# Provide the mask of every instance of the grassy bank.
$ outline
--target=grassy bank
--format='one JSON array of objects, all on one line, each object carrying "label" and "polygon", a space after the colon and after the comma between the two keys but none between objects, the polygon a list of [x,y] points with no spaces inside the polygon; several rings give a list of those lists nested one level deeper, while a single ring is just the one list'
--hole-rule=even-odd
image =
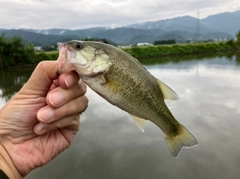
[{"label": "grassy bank", "polygon": [[[229,42],[219,43],[205,43],[187,44],[167,45],[151,46],[135,47],[127,48],[123,48],[122,50],[130,54],[139,60],[144,59],[156,57],[171,56],[187,55],[192,54],[202,54],[219,52],[223,52],[236,51],[240,49],[240,45],[238,43],[231,41],[227,41]],[[45,52],[37,53],[38,59],[47,60],[45,59],[52,60],[56,60],[58,57],[58,51],[55,51],[51,52]]]},{"label": "grassy bank", "polygon": [[41,61],[44,60],[56,60],[58,58],[59,54],[59,52],[57,51],[50,51],[48,52],[37,52],[36,54],[36,58]]},{"label": "grassy bank", "polygon": [[232,41],[227,41],[229,42],[221,43],[205,43],[187,44],[167,45],[152,46],[140,47],[124,48],[123,50],[138,59],[148,58],[166,56],[176,56],[181,55],[198,54],[202,54],[219,52],[230,51],[235,51],[239,49],[240,49],[240,46],[236,43]]}]

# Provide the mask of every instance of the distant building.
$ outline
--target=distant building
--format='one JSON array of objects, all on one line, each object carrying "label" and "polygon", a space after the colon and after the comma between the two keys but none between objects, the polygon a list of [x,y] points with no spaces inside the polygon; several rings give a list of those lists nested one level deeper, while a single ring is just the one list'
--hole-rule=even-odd
[{"label": "distant building", "polygon": [[186,43],[193,43],[193,39],[191,38],[187,38]]},{"label": "distant building", "polygon": [[137,46],[153,46],[153,44],[145,42],[143,43],[137,43]]},{"label": "distant building", "polygon": [[37,51],[43,51],[43,50],[42,46],[34,46],[34,50]]},{"label": "distant building", "polygon": [[133,46],[131,45],[124,45],[126,46],[122,45],[119,45],[118,48],[129,48]]}]

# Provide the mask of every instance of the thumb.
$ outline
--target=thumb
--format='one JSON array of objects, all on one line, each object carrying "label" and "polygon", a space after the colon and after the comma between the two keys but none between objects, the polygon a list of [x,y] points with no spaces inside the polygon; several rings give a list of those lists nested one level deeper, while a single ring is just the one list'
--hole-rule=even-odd
[{"label": "thumb", "polygon": [[39,63],[33,72],[31,76],[27,82],[20,91],[20,93],[35,94],[41,95],[38,93],[42,93],[46,94],[49,90],[50,86],[52,85],[53,81],[54,80],[58,78],[58,73],[57,75],[58,69],[58,62],[56,61],[43,61]]}]

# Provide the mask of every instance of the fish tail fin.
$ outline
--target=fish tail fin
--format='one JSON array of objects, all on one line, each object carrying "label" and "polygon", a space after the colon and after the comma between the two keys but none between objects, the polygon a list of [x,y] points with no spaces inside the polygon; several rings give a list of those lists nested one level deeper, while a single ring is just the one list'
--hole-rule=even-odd
[{"label": "fish tail fin", "polygon": [[178,135],[174,136],[166,136],[165,138],[168,145],[169,149],[171,153],[174,157],[178,157],[178,156],[180,152],[183,147],[189,148],[197,145],[198,143],[194,136],[187,130],[184,126],[180,125],[180,131]]}]

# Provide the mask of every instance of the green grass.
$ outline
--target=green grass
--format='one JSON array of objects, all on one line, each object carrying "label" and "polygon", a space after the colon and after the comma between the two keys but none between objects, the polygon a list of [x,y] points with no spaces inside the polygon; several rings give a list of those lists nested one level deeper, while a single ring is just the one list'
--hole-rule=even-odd
[{"label": "green grass", "polygon": [[57,60],[58,56],[59,56],[59,52],[57,51],[50,51],[48,52],[38,52],[36,53],[36,57],[39,61],[46,60]]},{"label": "green grass", "polygon": [[232,41],[229,41],[225,43],[206,43],[186,44],[166,45],[152,46],[142,47],[138,47],[124,48],[123,50],[138,59],[145,58],[157,57],[166,56],[186,55],[191,54],[198,54],[209,53],[225,51],[234,51],[238,49],[240,49],[238,45]]}]

